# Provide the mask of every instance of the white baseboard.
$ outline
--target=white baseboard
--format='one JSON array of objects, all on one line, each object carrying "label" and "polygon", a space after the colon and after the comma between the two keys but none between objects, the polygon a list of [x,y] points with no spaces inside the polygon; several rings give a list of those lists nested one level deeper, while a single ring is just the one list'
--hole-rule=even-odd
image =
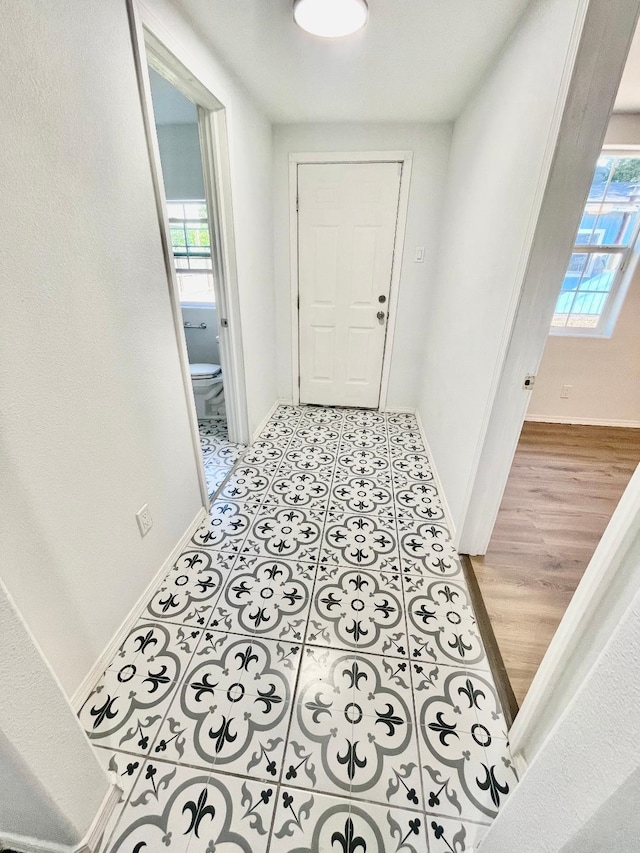
[{"label": "white baseboard", "polygon": [[521,780],[528,766],[528,765],[522,753],[512,752],[511,756],[516,770],[518,775],[518,779]]},{"label": "white baseboard", "polygon": [[454,523],[443,485],[438,472],[433,453],[432,453],[420,416],[419,412],[416,408],[413,412],[415,415],[424,446],[432,468],[439,498],[441,500],[446,521],[452,541],[456,543],[456,527]]},{"label": "white baseboard", "polygon": [[618,427],[640,429],[640,421],[592,418],[586,418],[575,416],[561,416],[527,415],[524,421],[540,423],[567,424],[591,426]]},{"label": "white baseboard", "polygon": [[275,411],[277,407],[283,403],[283,401],[277,398],[260,423],[253,432],[251,440],[252,443],[256,441],[257,438],[264,428],[272,416]]},{"label": "white baseboard", "polygon": [[9,833],[1,833],[0,838],[0,849],[16,851],[16,853],[95,853],[101,840],[108,821],[121,798],[122,791],[116,784],[112,782],[95,817],[89,829],[80,843],[76,845],[68,845],[48,842],[35,838]]},{"label": "white baseboard", "polygon": [[145,589],[94,664],[73,693],[69,700],[74,711],[78,713],[84,702],[105,671],[123,641],[138,619],[150,597],[182,552],[195,531],[206,517],[207,511],[203,506],[197,514],[149,584]]},{"label": "white baseboard", "polygon": [[412,407],[387,407],[383,410],[388,413],[400,413],[411,414],[416,415],[416,409]]}]

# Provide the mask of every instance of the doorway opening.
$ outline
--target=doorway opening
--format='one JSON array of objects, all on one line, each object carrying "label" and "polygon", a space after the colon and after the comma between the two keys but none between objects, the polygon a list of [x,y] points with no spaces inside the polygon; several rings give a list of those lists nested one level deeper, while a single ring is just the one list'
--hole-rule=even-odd
[{"label": "doorway opening", "polygon": [[225,394],[227,377],[222,365],[220,342],[220,317],[213,268],[211,231],[215,225],[206,198],[197,106],[172,83],[153,68],[148,68],[155,127],[159,151],[171,246],[192,389],[197,418],[207,491],[211,500],[240,454],[241,446],[229,440]]},{"label": "doorway opening", "polygon": [[523,702],[541,662],[640,459],[640,353],[637,340],[637,318],[640,305],[640,136],[633,123],[613,114],[577,229],[572,253],[557,296],[551,326],[497,519],[486,554],[470,558],[517,708]]},{"label": "doorway opening", "polygon": [[189,415],[203,504],[208,510],[211,497],[216,493],[249,439],[242,340],[236,266],[226,114],[224,106],[189,69],[168,50],[155,34],[144,28],[132,1],[128,5],[141,101],[146,130],[175,332],[180,354],[186,404]]}]

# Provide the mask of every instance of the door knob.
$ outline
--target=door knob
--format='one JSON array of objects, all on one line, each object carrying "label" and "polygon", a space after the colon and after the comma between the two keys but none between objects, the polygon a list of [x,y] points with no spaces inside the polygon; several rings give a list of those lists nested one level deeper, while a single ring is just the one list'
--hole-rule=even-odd
[{"label": "door knob", "polygon": [[385,312],[383,311],[378,311],[376,315],[378,320],[382,322],[385,318]]}]

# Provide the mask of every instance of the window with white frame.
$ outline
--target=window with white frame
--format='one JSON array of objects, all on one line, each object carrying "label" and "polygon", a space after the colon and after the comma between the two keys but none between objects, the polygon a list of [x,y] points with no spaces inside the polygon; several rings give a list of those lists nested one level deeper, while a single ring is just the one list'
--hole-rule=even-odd
[{"label": "window with white frame", "polygon": [[215,304],[215,296],[207,208],[205,200],[172,200],[167,202],[172,247],[181,303],[204,304]]},{"label": "window with white frame", "polygon": [[610,335],[624,293],[625,277],[638,235],[640,223],[640,151],[618,153],[603,151],[598,161],[570,260],[556,305],[550,332],[557,334]]}]

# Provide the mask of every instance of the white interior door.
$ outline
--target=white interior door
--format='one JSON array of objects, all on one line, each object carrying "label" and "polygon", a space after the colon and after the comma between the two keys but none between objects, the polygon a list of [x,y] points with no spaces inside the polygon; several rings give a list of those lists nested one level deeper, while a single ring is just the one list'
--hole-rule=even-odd
[{"label": "white interior door", "polygon": [[299,351],[300,363],[300,403],[377,408],[379,401],[400,190],[401,163],[339,163],[299,164],[298,170]]}]

